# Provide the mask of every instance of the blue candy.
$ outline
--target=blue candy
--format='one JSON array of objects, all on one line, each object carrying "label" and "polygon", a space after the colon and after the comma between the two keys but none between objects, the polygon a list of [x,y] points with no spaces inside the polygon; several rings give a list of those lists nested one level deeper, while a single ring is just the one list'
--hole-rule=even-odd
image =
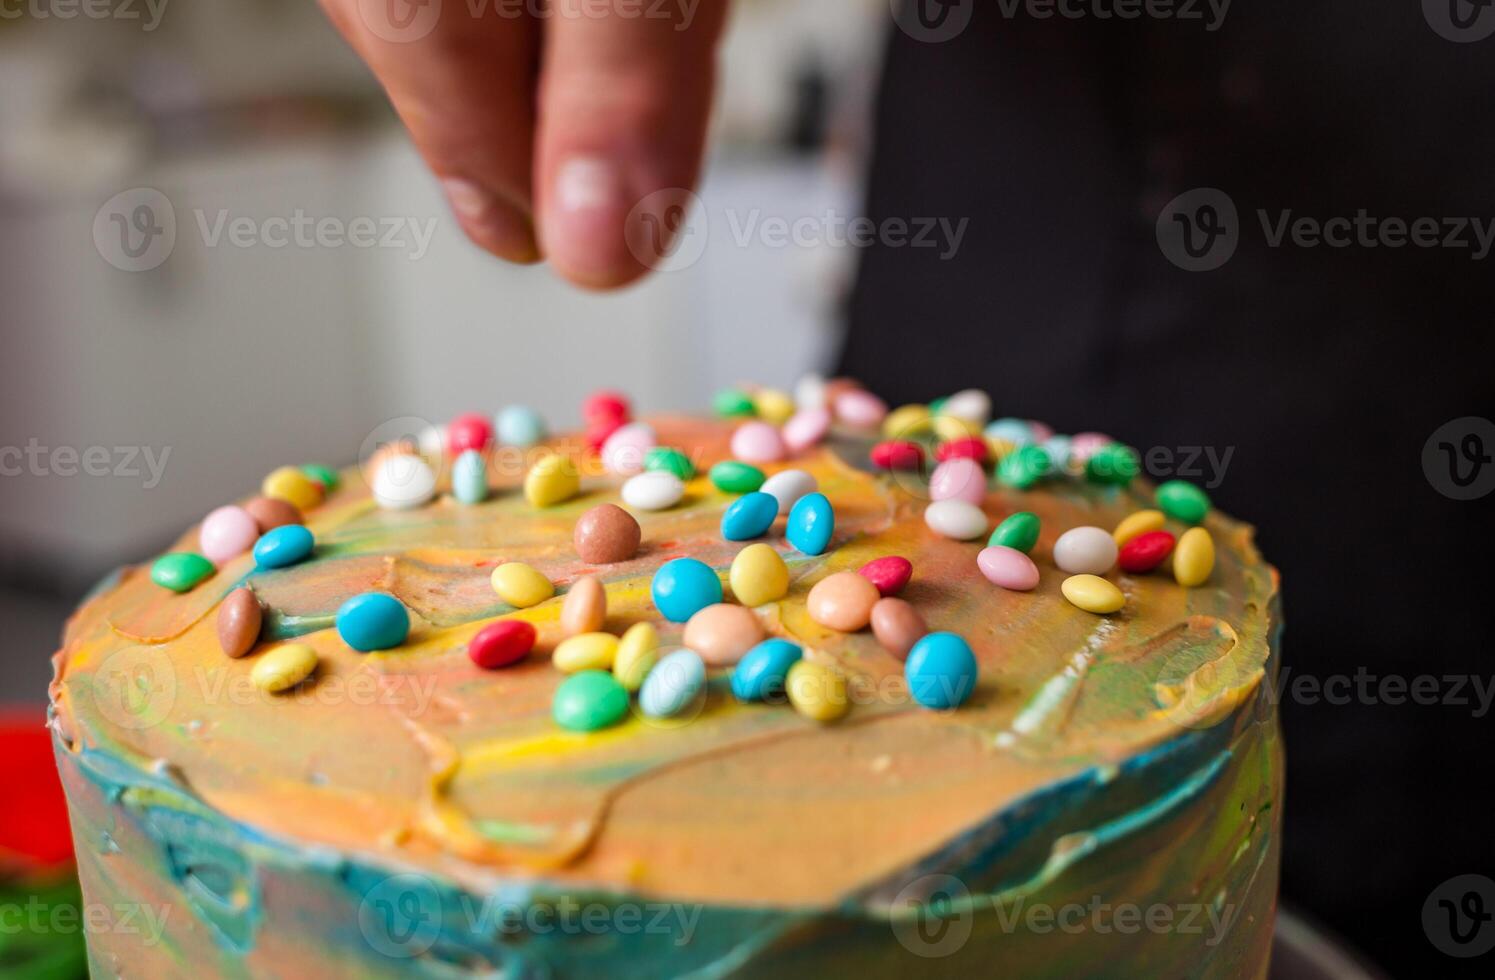
[{"label": "blue candy", "polygon": [[999,439],[1020,445],[1034,442],[1032,429],[1029,423],[1021,419],[1013,418],[1000,418],[988,424],[984,430],[985,437],[989,439]]},{"label": "blue candy", "polygon": [[771,638],[757,645],[747,652],[737,665],[731,679],[731,690],[738,699],[744,701],[761,701],[782,694],[789,669],[803,656],[801,647],[785,639]]},{"label": "blue candy", "polygon": [[638,701],[640,708],[647,717],[666,718],[678,715],[691,705],[700,694],[706,682],[706,670],[702,657],[689,649],[676,651],[661,659],[645,678],[639,692]]},{"label": "blue candy", "polygon": [[680,558],[666,563],[655,572],[650,586],[654,604],[664,616],[672,622],[683,623],[701,609],[722,602],[723,592],[720,578],[711,567],[696,559]]},{"label": "blue candy", "polygon": [[340,636],[350,647],[361,652],[389,649],[402,645],[408,636],[410,625],[409,615],[402,603],[388,594],[372,592],[358,595],[345,601],[336,612],[335,625]]},{"label": "blue candy", "polygon": [[941,710],[958,707],[968,699],[975,688],[978,670],[976,659],[968,643],[960,636],[945,631],[927,634],[913,646],[905,663],[905,676],[913,699],[926,708]]},{"label": "blue candy", "polygon": [[503,409],[498,415],[496,421],[497,438],[500,444],[519,447],[528,447],[543,441],[546,436],[546,429],[544,421],[536,411],[524,405],[512,405]]},{"label": "blue candy", "polygon": [[273,528],[262,535],[254,545],[253,553],[257,567],[268,569],[288,567],[306,559],[313,551],[315,544],[314,536],[308,528],[300,524],[290,524]]},{"label": "blue candy", "polygon": [[475,449],[468,449],[461,453],[453,465],[452,476],[453,495],[463,504],[476,504],[486,499],[488,495],[486,464],[481,452]]},{"label": "blue candy", "polygon": [[746,494],[735,501],[724,512],[721,523],[721,534],[727,541],[746,541],[762,536],[770,529],[778,513],[778,499],[767,493],[758,491]]},{"label": "blue candy", "polygon": [[828,499],[823,493],[811,493],[801,498],[794,504],[789,513],[786,534],[791,545],[806,555],[817,556],[824,553],[828,547],[834,531],[834,512]]}]

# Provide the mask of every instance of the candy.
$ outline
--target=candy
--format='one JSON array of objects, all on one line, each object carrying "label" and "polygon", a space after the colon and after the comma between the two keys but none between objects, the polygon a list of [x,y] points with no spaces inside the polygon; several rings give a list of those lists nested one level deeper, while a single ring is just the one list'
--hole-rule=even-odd
[{"label": "candy", "polygon": [[736,600],[746,607],[754,607],[778,600],[788,593],[789,571],[781,556],[769,545],[757,542],[742,549],[734,559],[729,572],[729,583]]},{"label": "candy", "polygon": [[742,424],[733,433],[730,444],[732,455],[751,464],[772,463],[785,457],[786,448],[778,429],[762,421],[750,421]]},{"label": "candy", "polygon": [[693,479],[696,474],[695,466],[686,454],[680,450],[672,447],[654,447],[645,452],[643,466],[644,472],[664,472],[672,474],[682,481]]},{"label": "candy", "polygon": [[1008,417],[994,420],[984,428],[983,435],[989,440],[999,440],[1017,446],[1033,443],[1040,440],[1035,439],[1031,428],[1027,422],[1021,419]]},{"label": "candy", "polygon": [[231,658],[242,657],[254,647],[260,634],[263,620],[263,608],[253,591],[245,587],[241,587],[229,593],[220,606],[216,622],[217,637],[224,653]]},{"label": "candy", "polygon": [[740,494],[760,490],[766,479],[765,474],[755,466],[734,460],[729,460],[713,465],[708,476],[715,487],[722,492]]},{"label": "candy", "polygon": [[966,389],[948,397],[942,407],[943,414],[959,418],[983,426],[990,417],[992,409],[991,399],[986,392],[976,389]]},{"label": "candy", "polygon": [[722,601],[723,596],[721,583],[715,571],[703,562],[690,558],[679,558],[665,563],[655,573],[651,582],[651,594],[655,605],[666,619],[678,623],[685,623],[699,610]]},{"label": "candy", "polygon": [[904,589],[910,580],[912,573],[912,565],[910,561],[900,556],[887,556],[870,561],[861,567],[857,572],[872,583],[883,597],[896,595]]},{"label": "candy", "polygon": [[479,413],[464,413],[451,421],[447,427],[447,441],[448,451],[455,456],[470,450],[481,451],[487,448],[492,441],[493,429],[487,417]]},{"label": "candy", "polygon": [[984,576],[994,584],[1011,591],[1030,591],[1039,585],[1040,574],[1036,565],[1025,552],[1006,546],[997,545],[984,548],[977,556],[978,567]]},{"label": "candy", "polygon": [[1118,524],[1113,532],[1113,538],[1119,546],[1124,546],[1131,540],[1145,533],[1161,530],[1165,523],[1166,517],[1160,510],[1140,510],[1125,518]]},{"label": "candy", "polygon": [[1047,452],[1038,445],[1023,445],[1017,447],[1003,457],[997,468],[997,478],[1003,485],[1019,489],[1028,489],[1052,472],[1052,462]]},{"label": "candy", "polygon": [[554,594],[554,584],[536,569],[525,563],[511,561],[501,564],[494,568],[490,579],[492,588],[502,601],[517,608],[528,608],[550,599]]},{"label": "candy", "polygon": [[379,507],[390,510],[410,509],[421,506],[431,500],[436,490],[436,476],[430,465],[420,457],[406,453],[390,453],[379,459],[375,465],[370,491]]},{"label": "candy", "polygon": [[1170,518],[1188,524],[1198,524],[1202,522],[1209,511],[1211,504],[1209,497],[1203,490],[1191,483],[1181,480],[1170,480],[1158,486],[1155,493],[1155,497],[1158,507]]},{"label": "candy", "polygon": [[978,506],[984,501],[987,490],[987,477],[980,464],[973,460],[965,458],[954,458],[939,464],[931,474],[929,488],[931,501],[959,500]]},{"label": "candy", "polygon": [[728,506],[721,519],[721,534],[727,541],[743,541],[762,536],[770,529],[779,511],[779,501],[769,493],[758,491],[740,497]]},{"label": "candy", "polygon": [[544,420],[534,409],[523,405],[510,405],[501,410],[496,417],[496,433],[498,441],[505,445],[524,448],[535,445],[543,441],[546,437],[547,432]]},{"label": "candy", "polygon": [[322,502],[324,495],[324,488],[320,483],[303,473],[299,468],[287,466],[277,469],[267,476],[263,482],[261,491],[264,496],[287,501],[303,511],[313,508]]},{"label": "candy", "polygon": [[978,675],[978,665],[971,647],[961,636],[947,632],[935,632],[927,635],[914,644],[905,662],[905,675],[912,698],[923,707],[935,710],[946,710],[958,707],[969,699],[975,688]]},{"label": "candy", "polygon": [[845,424],[854,428],[871,429],[878,427],[889,413],[885,403],[874,395],[861,389],[852,389],[841,393],[834,398],[833,405],[836,417]]},{"label": "candy", "polygon": [[258,539],[252,551],[257,567],[264,569],[277,569],[291,566],[304,560],[310,556],[315,546],[315,538],[311,531],[302,524],[280,526],[267,532]]},{"label": "candy", "polygon": [[1095,432],[1083,432],[1071,437],[1070,446],[1072,459],[1079,464],[1085,464],[1099,451],[1114,444],[1116,440],[1106,434]]},{"label": "candy", "polygon": [[1117,545],[1111,534],[1098,527],[1082,526],[1065,531],[1056,541],[1053,548],[1054,563],[1062,570],[1072,574],[1087,574],[1102,575],[1115,564],[1118,553]]},{"label": "candy", "polygon": [[785,688],[790,702],[797,712],[809,719],[820,722],[831,722],[843,717],[849,709],[845,678],[835,670],[816,662],[800,659],[790,666],[785,678]]},{"label": "candy", "polygon": [[761,491],[777,498],[777,514],[787,514],[798,500],[818,489],[818,482],[814,476],[804,470],[792,469],[779,472],[768,478],[762,486]]},{"label": "candy", "polygon": [[408,637],[410,626],[409,614],[400,601],[385,593],[371,592],[354,596],[343,603],[336,612],[335,625],[340,636],[348,646],[361,652],[367,652],[394,648],[403,644]]},{"label": "candy", "polygon": [[928,629],[922,617],[912,605],[904,600],[890,597],[879,600],[872,609],[870,623],[873,633],[879,643],[893,656],[901,660],[905,659],[916,642],[928,633]]},{"label": "candy", "polygon": [[594,452],[600,452],[606,442],[615,432],[626,424],[626,420],[618,419],[611,419],[588,425],[585,429],[584,436],[588,448]]},{"label": "candy", "polygon": [[834,511],[827,497],[819,492],[805,495],[791,507],[786,526],[786,535],[790,544],[804,555],[817,556],[824,553],[828,547],[834,532]]},{"label": "candy", "polygon": [[745,606],[720,603],[705,607],[694,614],[687,623],[683,635],[683,644],[698,653],[711,666],[728,666],[734,664],[750,649],[763,640],[765,633],[763,627],[755,613]]},{"label": "candy", "polygon": [[611,671],[619,642],[617,636],[603,632],[589,632],[566,638],[557,645],[552,656],[552,665],[563,672],[572,674],[587,670]]},{"label": "candy", "polygon": [[800,453],[822,442],[828,433],[831,422],[831,413],[826,408],[813,408],[800,411],[783,424],[782,435],[786,448],[792,453]]},{"label": "candy", "polygon": [[927,506],[924,513],[925,524],[934,532],[945,537],[962,541],[973,540],[985,534],[988,527],[986,515],[979,507],[963,500],[950,499],[934,502]]},{"label": "candy", "polygon": [[323,487],[324,496],[337,489],[340,483],[340,476],[336,470],[323,464],[305,464],[299,468],[305,475],[319,483]]},{"label": "candy", "polygon": [[587,564],[613,564],[629,560],[636,555],[641,541],[641,529],[636,519],[622,508],[610,503],[597,505],[584,513],[576,522],[573,533],[573,544],[579,557]]},{"label": "candy", "polygon": [[257,689],[270,693],[282,692],[300,684],[314,673],[318,664],[318,653],[309,646],[297,643],[289,643],[273,648],[258,657],[250,673],[252,682]]},{"label": "candy", "polygon": [[1086,477],[1090,482],[1103,485],[1125,486],[1140,473],[1140,459],[1135,450],[1119,443],[1112,443],[1094,451],[1086,460],[1085,469]]},{"label": "candy", "polygon": [[808,595],[806,609],[810,618],[822,626],[844,632],[855,632],[869,625],[872,608],[881,597],[876,586],[856,572],[842,571],[828,576],[816,584]]},{"label": "candy", "polygon": [[608,436],[601,447],[601,459],[603,467],[609,472],[617,475],[630,476],[644,471],[644,459],[648,451],[656,446],[657,436],[652,426],[641,422],[633,422],[619,427]]},{"label": "candy", "polygon": [[1036,544],[1041,530],[1041,523],[1039,518],[1031,512],[1020,511],[1010,515],[1001,522],[993,532],[987,543],[991,546],[1001,546],[1010,548],[1026,554],[1030,552]]},{"label": "candy", "polygon": [[430,425],[426,427],[419,432],[416,439],[418,454],[430,460],[439,460],[443,457],[447,443],[447,434],[445,426]]},{"label": "candy", "polygon": [[924,450],[918,443],[900,440],[889,440],[875,444],[870,451],[870,461],[875,468],[888,471],[917,471],[922,469],[924,464]]},{"label": "candy", "polygon": [[1057,470],[1062,470],[1069,472],[1074,465],[1074,461],[1072,453],[1072,441],[1069,436],[1061,435],[1053,435],[1042,441],[1041,445],[1049,455],[1053,467]]},{"label": "candy", "polygon": [[622,636],[614,656],[613,675],[628,692],[637,691],[657,661],[659,637],[656,628],[649,622],[639,622],[630,627]]},{"label": "candy", "polygon": [[621,488],[621,496],[625,504],[635,509],[645,511],[658,511],[667,509],[675,505],[684,497],[685,484],[671,472],[644,472],[628,479]]},{"label": "candy", "polygon": [[1161,565],[1174,548],[1175,542],[1174,536],[1167,531],[1159,530],[1146,532],[1131,539],[1121,547],[1118,560],[1122,570],[1130,574],[1141,574],[1149,572]]},{"label": "candy", "polygon": [[1110,614],[1118,611],[1125,605],[1125,597],[1119,588],[1109,581],[1092,574],[1079,574],[1066,579],[1061,586],[1061,590],[1066,599],[1079,608],[1092,613],[1101,614]]},{"label": "candy", "polygon": [[1195,527],[1185,532],[1179,539],[1173,555],[1173,567],[1176,580],[1181,586],[1196,587],[1208,580],[1215,564],[1215,549],[1213,540],[1208,531],[1201,527]]},{"label": "candy", "polygon": [[629,696],[627,690],[609,673],[596,670],[587,670],[570,676],[557,687],[552,703],[552,718],[563,728],[578,732],[590,732],[614,725],[629,712]]},{"label": "candy", "polygon": [[683,713],[702,695],[706,680],[706,665],[696,652],[687,649],[673,652],[661,659],[645,678],[639,692],[639,706],[644,715],[653,718],[669,718]]},{"label": "candy", "polygon": [[591,426],[609,422],[626,422],[631,416],[631,406],[626,396],[619,392],[610,390],[598,390],[584,400],[582,407],[582,416],[586,425]]},{"label": "candy", "polygon": [[882,426],[882,433],[885,438],[892,440],[902,440],[927,429],[930,416],[929,406],[917,404],[908,404],[895,409],[885,417]]},{"label": "candy", "polygon": [[1045,443],[1054,438],[1055,436],[1054,430],[1048,425],[1042,422],[1035,420],[1026,420],[1032,434],[1033,439],[1040,443]]},{"label": "candy", "polygon": [[303,516],[295,506],[285,501],[266,497],[259,497],[249,500],[243,508],[255,521],[260,533],[285,525],[303,523]]},{"label": "candy", "polygon": [[536,644],[537,632],[533,625],[525,621],[513,619],[500,619],[484,627],[473,637],[468,646],[468,655],[474,664],[484,669],[498,669],[517,663],[528,655]]},{"label": "candy", "polygon": [[802,649],[796,644],[780,638],[770,638],[760,643],[744,654],[736,666],[731,678],[731,690],[735,697],[744,702],[762,701],[780,696],[783,692],[789,671],[802,657]]},{"label": "candy", "polygon": [[747,394],[737,389],[727,389],[717,393],[713,400],[713,408],[716,414],[724,418],[732,418],[753,417],[756,412],[752,398]]},{"label": "candy", "polygon": [[936,438],[941,441],[951,441],[962,440],[981,437],[981,425],[956,416],[945,414],[936,414],[932,420],[931,427]]},{"label": "candy", "polygon": [[988,447],[984,439],[972,436],[953,439],[940,443],[937,447],[935,453],[936,459],[941,462],[959,458],[965,458],[973,460],[979,463],[984,463],[988,456]]},{"label": "candy", "polygon": [[563,633],[570,636],[601,631],[606,621],[607,603],[606,592],[600,580],[594,576],[583,576],[575,581],[568,590],[563,601],[560,622]]},{"label": "candy", "polygon": [[452,475],[453,496],[459,501],[465,504],[475,504],[480,503],[487,498],[489,490],[487,481],[486,462],[481,452],[476,449],[468,449],[461,452],[453,464]]},{"label": "candy", "polygon": [[225,506],[214,510],[205,517],[199,529],[199,549],[205,557],[216,564],[223,564],[244,553],[252,547],[261,533],[255,520],[245,509],[235,506]]},{"label": "candy", "polygon": [[579,492],[580,484],[579,474],[573,461],[567,456],[560,454],[548,454],[536,460],[527,473],[524,482],[524,495],[532,507],[550,507],[570,499]]},{"label": "candy", "polygon": [[753,397],[753,404],[757,416],[772,425],[781,426],[791,418],[795,410],[794,402],[788,394],[780,390],[764,388],[756,392]]}]

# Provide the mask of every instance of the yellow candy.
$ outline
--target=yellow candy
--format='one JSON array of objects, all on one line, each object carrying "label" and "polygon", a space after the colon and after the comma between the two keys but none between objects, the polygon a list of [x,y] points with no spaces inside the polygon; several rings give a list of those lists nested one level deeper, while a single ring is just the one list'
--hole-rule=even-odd
[{"label": "yellow candy", "polygon": [[1124,545],[1129,541],[1143,534],[1163,529],[1166,519],[1164,514],[1159,510],[1148,509],[1135,512],[1119,522],[1112,534],[1118,547]]},{"label": "yellow candy", "polygon": [[969,420],[950,415],[941,415],[933,419],[933,426],[936,437],[942,441],[947,441],[970,437],[978,437],[982,435],[981,426]]},{"label": "yellow candy", "polygon": [[1208,580],[1215,564],[1215,548],[1209,532],[1204,527],[1194,527],[1183,534],[1179,539],[1173,554],[1173,567],[1176,580],[1181,586],[1196,587]]},{"label": "yellow candy", "polygon": [[647,622],[639,622],[629,628],[618,643],[614,656],[612,668],[615,678],[628,692],[636,692],[641,686],[645,677],[657,663],[658,633],[654,626]]},{"label": "yellow candy", "polygon": [[585,670],[612,670],[620,643],[618,638],[609,633],[594,632],[577,635],[564,640],[556,647],[552,656],[552,663],[558,669],[566,673],[575,673]]},{"label": "yellow candy", "polygon": [[322,485],[294,467],[281,467],[267,476],[262,485],[262,496],[289,502],[303,512],[314,508],[323,501],[324,489]]},{"label": "yellow candy", "polygon": [[998,437],[987,437],[985,441],[993,458],[999,460],[1007,456],[1017,448],[1018,444],[1011,440]]},{"label": "yellow candy", "polygon": [[551,454],[541,458],[534,464],[526,475],[524,483],[524,493],[530,504],[536,507],[546,507],[561,503],[575,496],[580,490],[579,474],[573,461],[567,455]]},{"label": "yellow candy", "polygon": [[781,425],[794,415],[795,403],[789,395],[781,391],[773,389],[762,389],[755,393],[752,400],[756,412],[759,418],[773,425]]},{"label": "yellow candy", "polygon": [[839,673],[818,663],[801,659],[789,669],[786,680],[786,691],[791,704],[800,714],[815,721],[826,722],[837,720],[846,714],[849,708],[845,678]]},{"label": "yellow candy", "polygon": [[743,548],[733,560],[729,575],[729,581],[733,594],[743,606],[754,607],[782,598],[788,592],[789,574],[786,564],[772,547],[764,543],[756,543]]},{"label": "yellow candy", "polygon": [[302,682],[314,672],[318,663],[318,654],[309,646],[302,644],[285,644],[267,651],[258,658],[251,671],[251,680],[255,687],[263,691],[273,693],[287,690]]},{"label": "yellow candy", "polygon": [[544,575],[529,565],[517,562],[507,562],[494,569],[491,578],[492,589],[503,601],[517,608],[528,608],[554,596],[554,586]]},{"label": "yellow candy", "polygon": [[1125,597],[1118,587],[1106,579],[1091,574],[1082,574],[1069,577],[1062,584],[1061,588],[1066,599],[1079,608],[1092,613],[1101,614],[1114,613],[1122,609],[1125,603]]},{"label": "yellow candy", "polygon": [[926,433],[929,427],[930,411],[926,405],[918,404],[910,404],[899,407],[888,414],[883,421],[882,432],[884,437],[890,439],[908,439]]}]

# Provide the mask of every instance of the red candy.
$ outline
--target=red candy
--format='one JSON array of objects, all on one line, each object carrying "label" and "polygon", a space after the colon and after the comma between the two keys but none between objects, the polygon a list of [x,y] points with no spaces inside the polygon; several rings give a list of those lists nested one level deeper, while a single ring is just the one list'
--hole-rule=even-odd
[{"label": "red candy", "polygon": [[920,469],[924,462],[923,448],[919,444],[909,441],[895,440],[881,442],[873,446],[870,455],[872,464],[879,469],[888,470],[916,471]]},{"label": "red candy", "polygon": [[589,448],[595,452],[599,451],[609,436],[628,422],[625,418],[617,418],[613,419],[606,419],[588,425],[585,436]]},{"label": "red candy", "polygon": [[611,390],[600,390],[592,394],[583,402],[582,409],[583,420],[588,429],[599,429],[610,422],[612,430],[631,419],[631,407],[627,397],[619,392]]},{"label": "red candy", "polygon": [[984,464],[987,460],[988,450],[987,444],[982,438],[973,436],[954,439],[941,443],[936,449],[936,459],[941,462],[957,458],[968,458]]},{"label": "red candy", "polygon": [[912,564],[907,559],[897,556],[887,556],[871,561],[859,569],[859,574],[871,582],[877,589],[881,597],[894,596],[903,590],[910,580],[912,573]]},{"label": "red candy", "polygon": [[486,417],[478,413],[464,413],[450,422],[448,428],[448,441],[450,452],[454,456],[470,449],[482,451],[488,446],[492,439],[493,433],[492,425]]},{"label": "red candy", "polygon": [[531,623],[520,620],[499,620],[485,627],[474,636],[468,647],[468,654],[471,660],[480,667],[487,669],[495,669],[509,666],[523,659],[534,647],[537,635],[536,629]]},{"label": "red candy", "polygon": [[1156,568],[1164,561],[1174,548],[1175,538],[1170,532],[1160,530],[1142,534],[1128,541],[1120,550],[1118,559],[1121,569],[1128,573],[1137,574],[1149,572]]}]

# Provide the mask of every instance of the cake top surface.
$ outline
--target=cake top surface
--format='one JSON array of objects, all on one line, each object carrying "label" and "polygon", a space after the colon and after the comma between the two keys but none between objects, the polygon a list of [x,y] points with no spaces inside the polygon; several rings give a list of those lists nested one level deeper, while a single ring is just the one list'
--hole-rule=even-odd
[{"label": "cake top surface", "polygon": [[[992,482],[980,507],[992,525],[1021,510],[1039,517],[1036,589],[1010,592],[989,582],[975,559],[985,544],[942,537],[925,523],[925,482],[868,466],[873,437],[843,430],[764,471],[805,470],[834,507],[835,533],[823,555],[805,555],[785,541],[783,516],[763,538],[790,569],[788,594],[754,610],[767,634],[790,639],[848,681],[850,710],[835,724],[815,721],[785,704],[742,703],[730,692],[731,669],[711,669],[705,694],[675,718],[650,718],[633,703],[619,724],[589,732],[558,727],[551,708],[566,675],[552,665],[568,588],[590,574],[605,584],[607,632],[652,621],[664,650],[682,645],[682,625],[662,618],[650,591],[655,571],[673,558],[698,558],[725,578],[735,556],[750,542],[723,540],[722,514],[736,500],[705,477],[708,466],[731,457],[734,422],[672,417],[652,421],[660,444],[679,448],[698,470],[678,505],[656,512],[630,508],[643,532],[637,554],[613,565],[586,565],[572,542],[577,519],[600,503],[620,503],[620,477],[600,473],[579,437],[550,440],[545,448],[583,462],[578,495],[538,508],[520,492],[526,466],[489,458],[487,500],[460,503],[444,473],[434,500],[409,510],[379,507],[360,468],[350,468],[304,517],[316,549],[306,560],[273,569],[242,553],[183,593],[160,586],[148,567],[126,568],[95,592],[69,623],[52,692],[58,730],[65,744],[162,774],[215,810],[268,839],[428,870],[480,891],[523,880],[572,882],[635,894],[743,905],[831,906],[874,891],[896,873],[956,842],[965,831],[1066,780],[1100,779],[1137,754],[1220,721],[1257,687],[1272,648],[1277,575],[1254,550],[1250,528],[1214,511],[1203,519],[1217,553],[1206,583],[1187,589],[1163,572],[1107,575],[1126,598],[1120,612],[1100,616],[1066,601],[1052,551],[1059,534],[1082,525],[1108,529],[1155,502],[1150,484],[1102,485],[1060,476],[1023,491]],[[805,600],[816,582],[892,554],[910,560],[914,576],[901,594],[932,629],[963,636],[980,666],[974,692],[958,710],[931,711],[910,700],[904,664],[867,631],[839,632],[812,619]],[[358,653],[333,626],[340,606],[368,591],[394,596],[410,612],[410,635],[394,649]],[[499,619],[528,621],[538,631],[534,652],[517,664],[486,671],[467,655],[475,634]],[[226,658],[215,622],[226,596],[248,587],[266,612],[261,642],[249,657]],[[291,638],[316,652],[314,675],[274,695],[254,686],[252,672],[267,650]],[[556,585],[556,597],[519,610],[494,593],[494,568],[522,561]],[[199,529],[190,530],[177,550],[196,551]]]}]

